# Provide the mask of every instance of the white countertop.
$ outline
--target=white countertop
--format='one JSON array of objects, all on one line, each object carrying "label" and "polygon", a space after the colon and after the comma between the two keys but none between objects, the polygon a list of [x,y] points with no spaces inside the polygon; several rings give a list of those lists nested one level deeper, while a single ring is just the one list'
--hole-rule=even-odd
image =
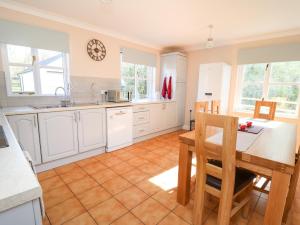
[{"label": "white countertop", "polygon": [[111,102],[107,102],[99,104],[78,103],[68,107],[58,107],[44,108],[40,108],[38,109],[30,106],[18,107],[7,107],[2,109],[2,113],[7,116],[8,115],[29,114],[36,113],[38,113],[57,112],[62,111],[67,111],[78,110],[87,109],[104,108],[119,107],[132,106],[142,104],[149,104],[166,103],[175,102],[175,100],[168,100],[152,99],[148,100],[142,100],[130,102],[115,103]]},{"label": "white countertop", "polygon": [[0,148],[0,212],[4,211],[27,202],[38,198],[42,196],[42,190],[37,178],[32,170],[30,165],[26,159],[4,115],[0,110],[0,125],[2,125],[10,147]]},{"label": "white countertop", "polygon": [[173,102],[176,100],[142,100],[138,101],[121,103],[114,103],[108,102],[101,104],[76,104],[70,107],[61,107],[37,109],[29,106],[21,107],[9,107],[0,109],[0,125],[2,125],[10,146],[6,148],[0,148],[0,212],[4,211],[27,202],[38,198],[42,196],[42,189],[37,179],[24,155],[22,151],[5,116],[11,115],[39,113],[73,110],[91,109],[98,108],[108,108],[113,107],[132,106],[142,104],[149,104]]}]

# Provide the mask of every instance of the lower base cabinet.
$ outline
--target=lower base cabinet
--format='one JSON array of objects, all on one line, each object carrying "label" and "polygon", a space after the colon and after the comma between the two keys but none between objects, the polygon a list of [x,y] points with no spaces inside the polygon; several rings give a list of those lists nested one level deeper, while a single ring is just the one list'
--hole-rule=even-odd
[{"label": "lower base cabinet", "polygon": [[35,199],[37,200],[30,201],[28,202],[15,207],[2,212],[0,212],[0,224],[3,225],[42,225],[42,214],[41,207],[39,199]]},{"label": "lower base cabinet", "polygon": [[73,155],[78,153],[78,143],[77,122],[77,118],[76,111],[65,111],[61,112],[39,113],[39,118],[40,138],[42,158],[43,162],[47,162],[69,156]]},{"label": "lower base cabinet", "polygon": [[59,112],[39,113],[40,142],[43,162],[47,162],[77,154],[80,152],[84,152],[106,146],[106,122],[105,109],[86,109],[88,110],[67,111]]}]

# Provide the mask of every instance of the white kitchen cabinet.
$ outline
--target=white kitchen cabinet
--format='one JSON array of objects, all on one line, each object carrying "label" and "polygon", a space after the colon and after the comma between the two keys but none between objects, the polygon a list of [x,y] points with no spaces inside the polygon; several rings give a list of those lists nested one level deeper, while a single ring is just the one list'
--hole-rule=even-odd
[{"label": "white kitchen cabinet", "polygon": [[154,132],[158,132],[164,130],[172,128],[177,126],[177,113],[176,102],[165,102],[167,103],[151,104],[150,111],[150,131],[154,133]]},{"label": "white kitchen cabinet", "polygon": [[43,162],[46,162],[65,157],[73,155],[78,153],[78,143],[77,122],[77,118],[76,111],[62,111],[64,112],[59,112],[39,113],[39,117],[40,139],[42,156]]},{"label": "white kitchen cabinet", "polygon": [[162,86],[164,78],[167,77],[172,76],[172,99],[176,99],[177,110],[177,126],[183,126],[184,124],[185,118],[185,107],[186,85],[187,63],[187,59],[185,55],[179,52],[173,52],[161,55],[161,86]]},{"label": "white kitchen cabinet", "polygon": [[177,126],[177,113],[176,102],[168,102],[170,103],[165,103],[165,110],[164,114],[165,118],[165,129],[167,129],[172,128]]},{"label": "white kitchen cabinet", "polygon": [[28,114],[24,115],[15,115],[9,116],[7,117],[11,127],[19,143],[23,150],[29,152],[30,156],[33,161],[34,165],[40,164],[41,162],[40,142],[39,139],[39,131],[37,118],[37,114]]},{"label": "white kitchen cabinet", "polygon": [[3,225],[42,225],[42,211],[40,202],[39,198],[34,200],[30,201],[23,204],[7,210],[2,212],[0,212],[0,224]]},{"label": "white kitchen cabinet", "polygon": [[165,127],[164,114],[163,116],[164,108],[165,106],[162,104],[151,104],[150,109],[150,130],[152,133],[160,131],[164,129]]},{"label": "white kitchen cabinet", "polygon": [[220,112],[225,115],[228,111],[228,107],[229,95],[230,85],[231,67],[224,63],[211,63],[209,64],[200,64],[199,73],[198,86],[198,90],[197,101],[203,101],[220,100]]},{"label": "white kitchen cabinet", "polygon": [[106,145],[106,122],[105,109],[90,109],[86,110],[81,110],[77,111],[78,125],[78,136],[79,148],[79,152],[83,152],[94,149],[98,148],[103,147]]}]

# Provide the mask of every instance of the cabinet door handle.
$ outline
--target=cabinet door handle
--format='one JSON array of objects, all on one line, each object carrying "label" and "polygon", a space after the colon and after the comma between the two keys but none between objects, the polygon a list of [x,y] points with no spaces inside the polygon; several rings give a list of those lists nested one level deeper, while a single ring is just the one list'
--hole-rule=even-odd
[{"label": "cabinet door handle", "polygon": [[79,122],[81,119],[81,115],[79,110],[78,114]]},{"label": "cabinet door handle", "polygon": [[37,117],[38,116],[34,115],[34,127],[37,127]]},{"label": "cabinet door handle", "polygon": [[77,114],[78,113],[74,112],[74,120],[77,124]]},{"label": "cabinet door handle", "polygon": [[144,117],[140,117],[137,119],[141,120],[146,119]]}]

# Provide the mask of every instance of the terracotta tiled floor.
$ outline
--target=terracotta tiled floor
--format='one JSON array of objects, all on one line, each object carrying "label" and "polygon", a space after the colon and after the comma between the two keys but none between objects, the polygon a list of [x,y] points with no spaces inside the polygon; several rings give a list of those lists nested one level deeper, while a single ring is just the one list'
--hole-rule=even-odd
[{"label": "terracotta tiled floor", "polygon": [[[182,225],[191,224],[192,219],[193,199],[186,207],[176,203],[177,168],[179,148],[178,135],[181,131],[169,134],[160,136],[111,153],[107,153],[41,173],[38,176],[43,189],[47,216],[44,220],[44,225],[48,224],[55,225],[61,224],[68,225],[102,225],[106,224],[121,225],[152,225],[156,224],[163,225]],[[232,219],[232,224],[239,225],[258,225],[262,224],[268,196],[254,191],[251,197],[251,208],[248,221],[244,219],[239,215]],[[206,202],[204,225],[216,224],[217,215],[217,202],[212,199]],[[299,184],[293,206],[288,219],[288,225],[300,224],[300,186]]]}]

